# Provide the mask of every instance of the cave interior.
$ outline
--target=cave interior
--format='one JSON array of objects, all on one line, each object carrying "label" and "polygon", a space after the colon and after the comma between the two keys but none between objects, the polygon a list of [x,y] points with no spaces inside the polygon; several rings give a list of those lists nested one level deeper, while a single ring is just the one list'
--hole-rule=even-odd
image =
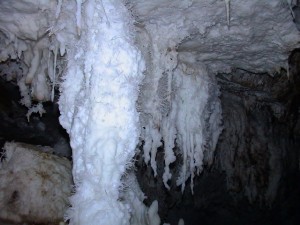
[{"label": "cave interior", "polygon": [[[73,118],[77,111],[93,116],[94,103],[85,104],[85,99],[98,94],[92,86],[83,94],[70,92],[68,84],[80,87],[81,83],[69,75],[80,68],[86,78],[97,72],[87,70],[89,66],[97,68],[97,61],[86,60],[83,64],[75,63],[94,55],[88,53],[98,50],[93,44],[99,44],[91,35],[96,26],[89,17],[91,12],[103,25],[103,41],[110,35],[109,30],[122,29],[114,24],[114,12],[124,12],[124,24],[130,23],[126,35],[133,39],[128,42],[138,50],[143,69],[132,72],[143,74],[138,78],[124,76],[128,84],[139,88],[133,95],[134,108],[133,120],[126,120],[125,126],[138,126],[138,137],[133,136],[135,147],[129,155],[131,166],[123,169],[119,180],[126,179],[127,169],[133,171],[139,187],[146,197],[141,201],[149,209],[157,199],[159,220],[154,219],[144,223],[138,222],[129,224],[150,224],[225,225],[229,224],[254,225],[293,225],[300,224],[300,69],[300,18],[300,4],[296,1],[285,1],[281,0],[267,1],[209,0],[205,1],[185,0],[154,0],[150,2],[139,0],[117,0],[113,5],[114,9],[104,0],[68,1],[1,0],[0,7],[0,143],[2,148],[6,142],[19,142],[41,146],[50,146],[53,150],[51,154],[68,159],[74,166],[73,172],[75,184],[79,184],[82,178],[79,169],[80,154],[76,142],[80,135],[72,130],[73,123],[81,124],[75,118],[71,126],[66,122],[68,107],[75,105]],[[71,216],[65,223],[84,225],[90,224]],[[122,94],[123,87],[107,82],[103,85]],[[22,224],[2,218],[0,213],[0,224]],[[117,111],[114,120],[122,120],[122,111]],[[0,150],[1,162],[5,160],[5,150]],[[106,81],[100,79],[84,78],[92,82]],[[81,127],[93,127],[87,121]],[[110,59],[111,67],[119,65]],[[33,218],[26,223],[36,224]],[[124,63],[132,65],[135,59]],[[116,40],[109,39],[114,47]],[[100,97],[114,98],[108,94]],[[99,140],[104,135],[99,131]],[[76,103],[68,104],[73,98]],[[104,48],[100,54],[106,54]],[[118,224],[106,222],[102,224]],[[109,43],[102,42],[109,47]]]}]

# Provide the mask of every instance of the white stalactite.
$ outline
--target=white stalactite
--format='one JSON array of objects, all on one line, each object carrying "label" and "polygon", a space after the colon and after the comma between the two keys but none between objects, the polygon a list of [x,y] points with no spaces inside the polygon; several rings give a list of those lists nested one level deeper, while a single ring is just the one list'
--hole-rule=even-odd
[{"label": "white stalactite", "polygon": [[230,25],[230,0],[224,0],[225,2],[226,8],[226,12],[227,22],[228,28]]},{"label": "white stalactite", "polygon": [[79,37],[81,34],[81,8],[82,0],[76,0],[76,19],[77,33]]}]

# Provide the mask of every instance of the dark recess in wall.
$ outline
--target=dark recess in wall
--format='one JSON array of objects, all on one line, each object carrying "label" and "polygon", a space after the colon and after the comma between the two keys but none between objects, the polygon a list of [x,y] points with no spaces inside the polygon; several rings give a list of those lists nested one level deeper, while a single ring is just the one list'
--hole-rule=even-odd
[{"label": "dark recess in wall", "polygon": [[69,144],[69,138],[67,133],[61,126],[58,120],[59,115],[58,103],[47,102],[43,103],[46,113],[41,117],[36,113],[32,114],[28,123],[26,115],[28,109],[20,104],[19,105],[20,97],[18,86],[11,82],[6,81],[4,78],[0,77],[0,144],[1,149],[6,141],[13,141],[22,142],[30,144],[54,147],[54,154],[71,158],[71,150]]}]

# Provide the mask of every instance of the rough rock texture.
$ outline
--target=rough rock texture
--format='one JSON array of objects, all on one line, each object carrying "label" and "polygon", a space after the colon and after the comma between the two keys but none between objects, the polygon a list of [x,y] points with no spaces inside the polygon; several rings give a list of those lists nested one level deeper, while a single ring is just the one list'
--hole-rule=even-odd
[{"label": "rough rock texture", "polygon": [[[298,178],[299,156],[296,149],[299,138],[295,134],[299,131],[298,112],[298,106],[294,99],[298,92],[296,79],[290,70],[290,76],[295,86],[289,84],[281,75],[271,79],[267,75],[249,73],[238,69],[230,74],[220,75],[219,80],[223,93],[223,104],[226,128],[220,141],[213,169],[205,171],[195,187],[195,204],[190,204],[190,197],[181,198],[181,193],[174,186],[174,181],[170,182],[172,192],[168,195],[159,191],[162,187],[151,180],[151,172],[147,172],[151,181],[153,198],[157,194],[168,200],[161,208],[173,208],[179,201],[187,209],[195,208],[207,210],[208,214],[198,218],[201,222],[212,224],[212,220],[225,217],[236,210],[241,201],[245,200],[262,207],[266,205],[275,208],[287,199],[287,193],[292,193],[298,186],[294,179]],[[201,61],[212,72],[229,72],[234,66],[257,72],[271,71],[285,66],[289,52],[298,45],[299,33],[293,23],[290,10],[284,0],[263,1],[259,0],[225,0],[209,0],[205,1],[189,0],[127,0],[128,5],[136,19],[141,33],[145,33],[152,49],[147,53],[155,57],[153,68],[162,68],[156,71],[160,76],[165,70],[173,71],[177,66],[173,59],[178,57],[179,61],[186,61],[192,64]],[[28,0],[13,1],[2,0],[0,10],[0,44],[3,48],[0,53],[0,60],[21,58],[27,71],[18,81],[23,98],[22,103],[28,107],[31,107],[31,98],[41,101],[50,99],[50,86],[55,87],[57,80],[54,72],[56,68],[55,63],[58,52],[63,55],[66,50],[68,36],[61,36],[60,31],[66,29],[73,34],[82,27],[74,24],[75,14],[80,14],[80,8],[76,10],[75,1],[64,1],[69,7],[61,6],[62,1]],[[160,151],[157,156],[159,169],[164,167],[161,160],[163,156]],[[177,167],[173,167],[172,172],[177,173]],[[58,17],[63,24],[56,24]],[[147,45],[143,36],[143,45]],[[83,2],[78,0],[77,6]],[[187,190],[184,195],[190,195]],[[283,214],[280,218],[287,218]],[[162,174],[161,169],[157,172]],[[222,211],[220,205],[224,206]]]},{"label": "rough rock texture", "polygon": [[[65,43],[58,44],[57,39],[61,39],[58,34],[55,38],[53,33],[58,33],[57,30],[62,30],[65,25],[61,23],[59,28],[55,27],[57,19],[61,11],[69,11],[65,9],[61,9],[61,0],[59,5],[58,1],[32,0],[22,0],[16,1],[2,0],[0,3],[0,62],[4,62],[8,60],[18,60],[22,65],[23,75],[15,77],[19,87],[22,98],[21,103],[29,108],[32,106],[32,100],[45,101],[53,100],[53,91],[58,82],[59,73],[58,66],[62,61],[59,55],[64,55],[66,50]],[[73,28],[70,23],[69,29]],[[70,21],[74,17],[69,17]]]},{"label": "rough rock texture", "polygon": [[[224,125],[225,130],[219,143],[219,160],[221,167],[227,173],[227,185],[230,191],[239,193],[242,192],[246,195],[250,202],[256,202],[262,204],[272,204],[277,195],[279,190],[287,188],[286,183],[294,176],[290,176],[297,171],[299,158],[299,151],[295,148],[294,135],[294,128],[298,119],[299,95],[299,90],[294,89],[300,84],[294,83],[294,75],[289,80],[284,73],[277,74],[273,77],[266,75],[255,74],[240,70],[237,70],[232,78],[225,74],[220,76],[220,81],[223,91]],[[280,184],[284,181],[284,185]]]},{"label": "rough rock texture", "polygon": [[[41,118],[38,113],[33,113],[30,117],[30,121],[27,120],[26,115],[28,109],[20,104],[19,103],[21,97],[19,93],[17,85],[0,78],[0,146],[2,147],[6,141],[14,141],[37,145],[49,146],[53,148],[53,153],[60,156],[71,158],[71,149],[69,143],[69,138],[65,130],[60,125],[58,120],[59,112],[57,103],[53,102],[44,103],[44,107],[46,111]],[[0,64],[0,75],[3,71],[3,64]],[[12,68],[12,60],[6,64]],[[17,72],[22,74],[22,71]],[[11,73],[12,76],[15,73]]]},{"label": "rough rock texture", "polygon": [[62,221],[69,203],[68,198],[71,194],[72,184],[71,163],[66,159],[47,153],[52,150],[50,147],[40,147],[21,143],[7,142],[4,147],[5,153],[1,155],[0,172],[0,199],[1,205],[0,216],[0,220],[6,220],[19,223],[21,222],[42,223],[52,223]]},{"label": "rough rock texture", "polygon": [[[217,224],[276,224],[280,225],[287,224],[300,224],[300,219],[298,212],[300,205],[300,177],[299,164],[300,128],[299,116],[300,96],[300,51],[295,49],[290,56],[289,61],[290,72],[287,78],[287,72],[283,69],[278,73],[272,75],[268,74],[255,74],[238,68],[229,74],[220,74],[216,77],[221,88],[221,98],[223,113],[223,120],[224,130],[220,137],[215,155],[214,164],[209,168],[205,168],[201,176],[195,179],[193,196],[188,188],[182,195],[174,180],[171,181],[171,192],[166,192],[161,181],[155,179],[150,169],[145,168],[137,156],[138,178],[142,189],[148,197],[149,205],[153,199],[158,198],[161,218],[173,225],[181,216],[187,224]],[[162,173],[163,167],[163,153],[158,150],[157,156],[158,174]],[[171,172],[176,174],[178,168],[173,163]]]},{"label": "rough rock texture", "polygon": [[206,64],[211,72],[219,72],[230,71],[231,67],[239,67],[257,72],[270,71],[280,67],[285,67],[289,52],[297,46],[298,46],[299,34],[294,23],[289,7],[285,0],[276,0],[268,1],[254,0],[250,1],[244,0],[230,0],[227,7],[224,0],[208,0],[204,1],[188,0],[155,0],[146,2],[143,0],[127,0],[135,17],[136,15],[138,23],[150,34],[152,42],[159,47],[163,56],[167,47],[174,48],[179,51],[179,58],[194,57],[195,61],[199,61]]}]

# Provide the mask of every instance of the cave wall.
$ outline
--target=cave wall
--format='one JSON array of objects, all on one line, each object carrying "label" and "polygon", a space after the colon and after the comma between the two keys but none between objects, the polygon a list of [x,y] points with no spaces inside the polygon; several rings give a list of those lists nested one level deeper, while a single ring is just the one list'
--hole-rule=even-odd
[{"label": "cave wall", "polygon": [[294,127],[298,118],[298,112],[295,104],[298,104],[296,99],[298,94],[294,87],[293,77],[287,79],[285,70],[271,77],[267,74],[263,75],[250,73],[242,70],[236,70],[234,76],[219,75],[219,79],[222,90],[222,94],[224,125],[225,129],[219,142],[219,146],[217,155],[221,168],[227,173],[227,185],[230,191],[239,193],[243,192],[247,197],[251,203],[256,202],[260,204],[272,204],[281,188],[288,188],[280,183],[289,182],[291,174],[297,171],[299,159],[299,153],[295,145],[294,134]]},{"label": "cave wall", "polygon": [[[161,209],[170,210],[180,205],[179,210],[185,207],[187,218],[192,208],[197,213],[202,209],[199,220],[210,223],[213,217],[224,218],[232,212],[219,210],[230,205],[235,211],[240,202],[249,201],[249,207],[254,205],[257,210],[261,207],[276,208],[276,204],[283,203],[289,193],[293,193],[299,186],[296,181],[299,173],[299,152],[296,150],[299,142],[298,105],[297,101],[298,85],[295,69],[291,64],[289,73],[281,72],[271,78],[269,74],[255,74],[238,69],[229,74],[219,74],[219,84],[222,89],[222,101],[224,113],[224,131],[218,145],[213,166],[205,167],[194,188],[195,193],[193,197],[190,190],[186,189],[183,194],[178,189],[174,180],[170,182],[171,192],[166,192],[161,182],[153,178],[152,171],[144,168],[143,164],[138,165],[140,177],[147,173],[149,181],[140,181],[149,198],[153,200],[157,197],[166,201],[160,204]],[[232,1],[230,7],[232,14],[228,15],[223,1],[194,2],[190,1],[152,1],[146,4],[145,1],[132,0],[130,10],[135,15],[140,28],[147,31],[155,49],[151,54],[157,56],[154,66],[156,69],[161,63],[162,70],[157,73],[160,77],[166,71],[176,69],[177,63],[170,64],[174,56],[181,55],[181,60],[185,58],[205,62],[213,72],[228,70],[237,65],[260,72],[266,70],[270,71],[278,65],[283,66],[289,51],[298,45],[299,34],[294,26],[289,10],[278,1]],[[46,80],[50,81],[53,91],[56,84],[55,72],[51,71],[45,72],[47,55],[51,54],[51,68],[55,68],[57,53],[64,54],[66,47],[65,39],[74,44],[80,35],[79,19],[82,1],[61,6],[62,1],[55,2],[47,1],[34,8],[34,1],[26,5],[31,15],[30,20],[21,20],[16,24],[17,32],[10,27],[11,22],[6,14],[14,15],[19,18],[25,8],[23,4],[11,11],[10,1],[2,1],[1,10],[2,14],[0,32],[1,45],[6,51],[1,56],[1,61],[10,58],[22,58],[22,53],[29,71],[27,75],[21,78],[21,85],[31,83],[31,86],[25,89],[28,105],[31,106],[31,97],[41,101],[50,99],[50,89]],[[37,36],[32,38],[22,36],[27,27],[21,25],[25,21],[29,24],[36,24],[34,31],[28,34]],[[163,173],[163,154],[160,150],[157,155],[159,178]],[[178,174],[178,166],[170,165],[173,174]],[[197,219],[191,218],[191,223],[197,224]],[[179,151],[175,149],[176,156],[180,157]],[[73,24],[66,18],[73,18]],[[193,58],[189,55],[193,51]],[[260,13],[263,8],[265,13]],[[75,79],[71,82],[74,86]],[[183,162],[179,160],[177,165]],[[163,218],[168,217],[167,213]]]},{"label": "cave wall", "polygon": [[[230,224],[234,223],[243,224],[298,224],[300,220],[298,213],[300,198],[299,148],[300,141],[299,124],[300,50],[294,50],[289,57],[289,71],[283,69],[273,74],[252,73],[238,68],[227,74],[218,74],[217,78],[221,91],[221,101],[223,113],[223,131],[218,142],[213,165],[205,168],[201,175],[194,180],[194,196],[188,187],[182,194],[173,178],[170,183],[171,191],[166,191],[162,182],[153,176],[151,169],[145,166],[141,156],[137,155],[137,176],[143,190],[148,197],[145,203],[150,204],[153,199],[158,199],[161,218],[166,221],[175,223],[181,216],[187,224],[210,224]],[[163,172],[163,152],[159,149],[156,157],[159,177]],[[177,165],[171,164],[171,172],[174,174],[178,173]],[[176,157],[180,157],[178,153],[175,148]]]},{"label": "cave wall", "polygon": [[[58,118],[60,115],[57,102],[47,102],[42,105],[44,105],[45,113],[41,116],[37,113],[33,113],[28,117],[26,116],[28,112],[28,108],[20,104],[21,94],[20,96],[18,85],[14,82],[8,81],[4,77],[0,77],[0,147],[2,148],[5,142],[10,141],[17,141],[35,145],[50,146],[52,147],[55,155],[66,157],[70,159],[72,158],[71,148],[69,144],[69,138],[66,132],[59,123]],[[12,69],[16,68],[15,61],[9,61],[5,63]],[[0,63],[0,75],[5,71],[3,63]],[[18,75],[22,76],[22,70],[9,75],[19,73]]]}]

